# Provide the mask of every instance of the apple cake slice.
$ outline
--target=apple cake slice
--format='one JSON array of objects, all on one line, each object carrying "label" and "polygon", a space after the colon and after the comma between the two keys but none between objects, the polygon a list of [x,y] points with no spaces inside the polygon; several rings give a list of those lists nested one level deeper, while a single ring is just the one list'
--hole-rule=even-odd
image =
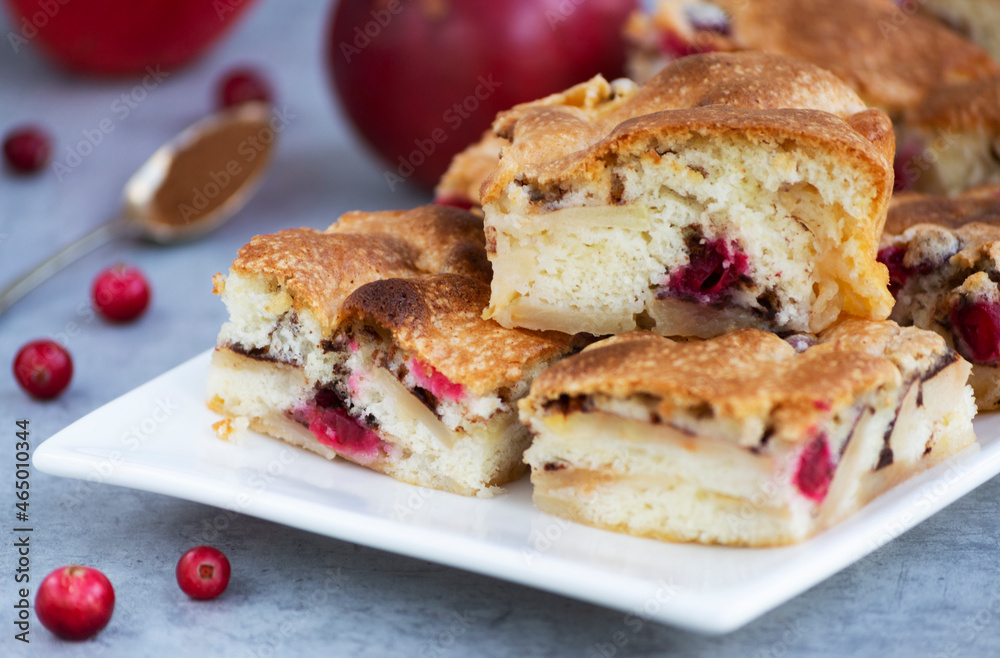
[{"label": "apple cake slice", "polygon": [[923,103],[906,114],[897,131],[899,142],[896,163],[896,190],[914,190],[936,194],[957,194],[971,187],[1000,183],[1000,77],[965,83],[936,87]]},{"label": "apple cake slice", "polygon": [[980,410],[1000,409],[1000,287],[997,282],[1000,278],[1000,186],[984,186],[952,198],[906,193],[894,195],[878,258],[890,268],[890,289],[897,299],[891,318],[901,324],[912,325],[937,332],[972,364],[971,382]]},{"label": "apple cake slice", "polygon": [[241,249],[227,276],[217,275],[215,285],[231,315],[221,329],[208,378],[209,407],[229,417],[247,419],[250,428],[329,457],[339,456],[410,483],[468,495],[490,495],[496,487],[524,473],[521,456],[530,438],[517,420],[516,400],[525,394],[534,374],[573,348],[572,338],[561,334],[506,329],[480,317],[489,297],[489,272],[481,220],[470,213],[442,206],[426,206],[408,212],[348,213],[327,230],[297,229],[256,237]]},{"label": "apple cake slice", "polygon": [[967,380],[970,366],[935,333],[891,323],[850,319],[814,337],[798,336],[788,342],[761,330],[746,329],[705,341],[677,342],[645,331],[632,332],[604,340],[548,368],[534,381],[529,395],[520,403],[521,417],[536,437],[524,457],[530,465],[535,504],[544,511],[596,527],[660,539],[746,546],[780,545],[800,541],[841,520],[890,487],[972,444],[975,407]]},{"label": "apple cake slice", "polygon": [[[932,17],[958,32],[967,36],[986,50],[996,59],[1000,59],[1000,0],[920,0],[918,6],[922,13]],[[912,6],[908,0],[896,0],[904,9]]]},{"label": "apple cake slice", "polygon": [[886,114],[866,108],[854,92],[828,72],[790,58],[759,53],[721,53],[680,58],[623,101],[600,76],[587,83],[586,96],[599,100],[586,105],[528,104],[497,116],[495,132],[511,141],[482,190],[488,253],[493,266],[492,297],[486,315],[506,326],[604,335],[647,327],[660,334],[708,337],[746,326],[781,332],[821,331],[842,313],[883,320],[891,310],[886,270],[874,260],[892,186],[893,131]]},{"label": "apple cake slice", "polygon": [[[924,99],[929,89],[940,84],[976,80],[1000,74],[1000,68],[986,51],[952,30],[914,11],[914,5],[923,4],[926,0],[908,2],[908,7],[901,7],[891,0],[659,0],[651,13],[635,12],[626,25],[625,34],[629,47],[628,71],[640,83],[651,78],[669,62],[681,57],[706,52],[757,50],[794,57],[832,72],[853,88],[868,105],[882,109],[895,118]],[[982,5],[982,0],[967,0]]]}]

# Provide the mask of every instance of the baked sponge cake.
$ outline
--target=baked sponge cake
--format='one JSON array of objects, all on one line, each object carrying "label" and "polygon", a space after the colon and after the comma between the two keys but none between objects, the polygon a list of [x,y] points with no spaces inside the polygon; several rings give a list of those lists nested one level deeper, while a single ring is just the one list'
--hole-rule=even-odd
[{"label": "baked sponge cake", "polygon": [[989,52],[995,60],[1000,58],[1000,0],[921,0],[918,6],[921,12],[939,21],[966,36]]},{"label": "baked sponge cake", "polygon": [[770,333],[747,328],[709,341],[677,342],[642,330],[608,338],[549,368],[533,382],[530,395],[520,403],[521,417],[536,437],[524,459],[530,464],[535,504],[544,511],[596,527],[659,539],[745,546],[782,545],[802,540],[845,518],[884,490],[975,442],[971,421],[976,411],[966,380],[970,366],[934,333],[887,322],[848,320],[817,336],[786,341]]},{"label": "baked sponge cake", "polygon": [[517,420],[516,400],[526,394],[533,375],[572,348],[572,339],[561,334],[506,329],[480,316],[489,296],[489,264],[486,259],[481,218],[454,208],[426,206],[408,212],[348,213],[327,230],[297,229],[256,237],[241,249],[227,276],[217,275],[215,285],[231,315],[220,331],[208,378],[209,407],[229,417],[246,419],[250,428],[332,458],[339,456],[403,481],[466,495],[486,495],[525,472],[520,458],[530,439]]},{"label": "baked sponge cake", "polygon": [[[923,100],[932,86],[968,81],[1000,74],[1000,69],[987,52],[961,35],[914,10],[928,0],[908,2],[901,5],[891,0],[661,0],[650,14],[635,12],[624,29],[630,48],[628,69],[631,77],[639,81],[647,80],[668,62],[680,57],[703,52],[757,50],[796,57],[832,72],[853,88],[867,104],[887,111],[894,119]],[[982,5],[982,0],[968,0]]]},{"label": "baked sponge cake", "polygon": [[1000,183],[1000,76],[961,84],[945,85],[935,88],[921,104],[909,111],[898,126],[899,144],[896,167],[896,190],[914,190],[935,194],[956,194],[975,186]]},{"label": "baked sponge cake", "polygon": [[830,73],[786,57],[756,53],[694,55],[673,62],[654,79],[623,101],[603,78],[597,77],[576,92],[594,101],[587,104],[528,104],[498,116],[493,129],[511,141],[482,190],[488,253],[493,266],[492,296],[486,315],[505,326],[605,335],[645,327],[663,335],[710,337],[744,326],[782,332],[821,331],[843,312],[862,318],[884,319],[892,309],[885,268],[874,260],[892,186],[893,131],[885,113],[866,108],[857,95]]},{"label": "baked sponge cake", "polygon": [[[481,212],[480,191],[483,184],[497,166],[502,149],[510,145],[510,139],[505,135],[497,135],[492,129],[485,131],[480,140],[455,155],[435,189],[435,202]],[[607,92],[604,86],[591,83],[583,83],[533,102],[519,105],[514,108],[515,112],[530,106],[537,107],[541,105],[556,106],[592,111],[598,106],[605,112],[623,103],[637,92],[639,86],[629,79],[621,78],[609,83]]]},{"label": "baked sponge cake", "polygon": [[984,186],[952,198],[906,193],[894,196],[879,257],[889,267],[892,291],[897,300],[891,317],[897,322],[935,331],[972,363],[971,383],[980,410],[1000,409],[1000,287],[996,281],[1000,265],[1000,186]]}]

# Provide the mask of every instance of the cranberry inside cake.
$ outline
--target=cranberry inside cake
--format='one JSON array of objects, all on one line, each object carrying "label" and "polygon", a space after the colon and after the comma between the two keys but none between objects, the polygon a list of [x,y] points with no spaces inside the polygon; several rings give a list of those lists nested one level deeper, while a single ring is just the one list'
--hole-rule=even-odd
[{"label": "cranberry inside cake", "polygon": [[971,421],[976,412],[967,380],[970,366],[933,333],[890,323],[849,320],[815,337],[798,336],[789,341],[755,330],[743,330],[705,341],[676,342],[641,331],[604,340],[553,366],[535,380],[530,394],[520,404],[522,418],[536,438],[524,457],[531,467],[535,502],[542,510],[597,527],[666,540],[758,546],[798,542],[841,520],[890,487],[970,445],[974,440]]},{"label": "cranberry inside cake", "polygon": [[893,301],[885,289],[885,270],[874,260],[891,184],[892,127],[884,113],[866,109],[854,93],[830,74],[788,58],[752,53],[691,56],[675,62],[645,86],[622,100],[615,88],[598,78],[576,89],[590,104],[575,106],[543,100],[500,115],[494,128],[512,141],[482,189],[488,254],[493,265],[492,293],[487,315],[505,326],[606,335],[642,327],[663,335],[709,337],[747,326],[778,332],[816,332],[830,325],[842,312],[870,319],[885,319]]}]

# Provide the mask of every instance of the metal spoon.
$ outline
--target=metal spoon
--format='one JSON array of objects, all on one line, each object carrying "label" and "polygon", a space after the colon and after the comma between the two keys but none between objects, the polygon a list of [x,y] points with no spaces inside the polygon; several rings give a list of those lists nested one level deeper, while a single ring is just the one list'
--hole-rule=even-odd
[{"label": "metal spoon", "polygon": [[218,227],[244,206],[258,186],[273,150],[275,130],[270,127],[271,110],[265,103],[248,103],[210,116],[189,127],[156,151],[128,180],[123,191],[123,207],[119,216],[78,239],[5,288],[0,293],[0,314],[34,288],[77,259],[113,239],[132,237],[168,244],[194,239]]}]

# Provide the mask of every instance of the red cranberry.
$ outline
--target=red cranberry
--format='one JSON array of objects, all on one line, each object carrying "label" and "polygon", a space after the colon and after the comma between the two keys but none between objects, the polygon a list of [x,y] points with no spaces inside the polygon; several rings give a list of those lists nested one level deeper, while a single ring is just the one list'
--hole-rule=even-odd
[{"label": "red cranberry", "polygon": [[209,546],[197,546],[187,551],[179,560],[176,569],[176,578],[181,589],[192,598],[202,600],[211,599],[220,595],[226,588],[230,579],[231,570],[229,561],[221,551]]},{"label": "red cranberry", "polygon": [[312,432],[319,442],[362,464],[369,464],[377,458],[383,442],[376,433],[363,425],[342,408],[321,408],[317,407],[312,414],[308,429]]},{"label": "red cranberry", "polygon": [[223,108],[236,106],[247,102],[256,101],[271,103],[273,96],[270,86],[258,70],[244,67],[230,70],[225,75],[221,81],[218,90],[219,106]]},{"label": "red cranberry", "polygon": [[150,290],[148,282],[139,269],[122,264],[118,264],[99,272],[92,285],[92,300],[97,310],[106,318],[114,322],[125,322],[133,320],[144,312],[150,302]]},{"label": "red cranberry", "polygon": [[991,302],[977,302],[956,306],[951,312],[951,323],[957,351],[969,360],[979,364],[995,365],[1000,362],[1000,306]]},{"label": "red cranberry", "polygon": [[913,270],[904,266],[903,262],[907,250],[905,246],[889,246],[880,250],[877,255],[877,260],[885,265],[889,272],[889,290],[895,299],[913,273]]},{"label": "red cranberry", "polygon": [[50,340],[37,340],[24,345],[18,352],[13,363],[13,369],[17,382],[29,394],[40,399],[53,399],[63,392],[70,382],[73,372],[73,364],[69,353],[60,345]]},{"label": "red cranberry", "polygon": [[825,435],[820,435],[801,453],[794,481],[801,493],[806,497],[818,503],[823,501],[828,491],[833,476],[834,468],[830,450]]},{"label": "red cranberry", "polygon": [[35,126],[24,126],[15,129],[8,134],[3,143],[3,151],[8,164],[13,171],[25,174],[34,173],[42,169],[50,159],[51,151],[51,140],[46,132]]},{"label": "red cranberry", "polygon": [[60,568],[49,574],[41,583],[35,601],[35,611],[43,626],[61,638],[69,640],[84,640],[100,632],[110,622],[115,602],[115,594],[110,581],[97,569],[75,565]]},{"label": "red cranberry", "polygon": [[672,31],[665,31],[660,36],[660,47],[662,52],[672,58],[680,58],[694,54],[705,52],[707,51],[695,43],[687,40],[684,36]]},{"label": "red cranberry", "polygon": [[449,195],[451,196],[443,196],[435,198],[433,203],[440,205],[450,206],[465,210],[470,210],[473,206],[473,202],[465,196]]},{"label": "red cranberry", "polygon": [[672,296],[704,303],[718,302],[739,280],[748,270],[748,258],[744,253],[735,249],[721,238],[701,244],[693,245],[688,264],[674,271],[669,280],[666,290],[660,292],[659,296]]}]

